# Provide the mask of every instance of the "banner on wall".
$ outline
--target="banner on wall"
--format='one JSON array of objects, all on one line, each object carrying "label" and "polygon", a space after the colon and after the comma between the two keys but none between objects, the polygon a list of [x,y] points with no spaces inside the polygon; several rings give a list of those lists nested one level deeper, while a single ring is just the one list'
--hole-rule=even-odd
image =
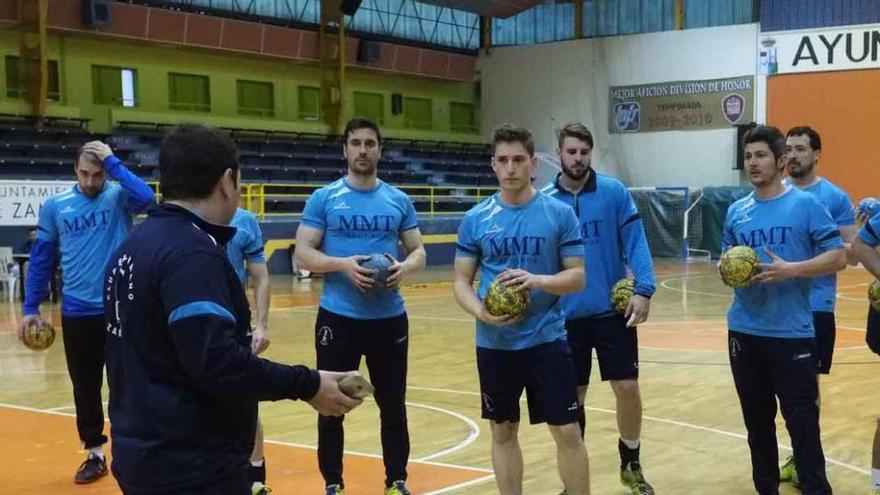
[{"label": "banner on wall", "polygon": [[71,181],[34,181],[12,180],[0,180],[0,226],[33,226],[37,225],[40,206],[51,196],[68,190],[77,182]]},{"label": "banner on wall", "polygon": [[733,125],[751,122],[753,118],[754,92],[754,76],[740,76],[720,79],[666,82],[631,86],[611,86],[610,91],[610,133],[630,133],[681,130],[692,131],[729,128]]},{"label": "banner on wall", "polygon": [[787,31],[763,33],[759,36],[758,56],[760,72],[768,75],[790,73],[868,69],[880,69],[880,25],[865,25],[841,28],[826,28],[803,31]]}]

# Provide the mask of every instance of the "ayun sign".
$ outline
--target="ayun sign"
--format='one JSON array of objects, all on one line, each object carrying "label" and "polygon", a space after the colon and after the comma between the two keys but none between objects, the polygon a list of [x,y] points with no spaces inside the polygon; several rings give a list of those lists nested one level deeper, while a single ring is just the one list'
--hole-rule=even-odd
[{"label": "ayun sign", "polygon": [[842,28],[827,28],[805,31],[792,31],[761,33],[759,41],[759,60],[761,72],[767,74],[869,69],[880,68],[880,25],[866,25]]}]

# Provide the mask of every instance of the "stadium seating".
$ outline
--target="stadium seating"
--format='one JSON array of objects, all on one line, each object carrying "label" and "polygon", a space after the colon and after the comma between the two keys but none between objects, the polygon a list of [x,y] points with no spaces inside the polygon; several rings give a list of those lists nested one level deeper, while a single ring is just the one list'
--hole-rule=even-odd
[{"label": "stadium seating", "polygon": [[[41,180],[70,180],[73,154],[78,147],[88,141],[97,139],[106,141],[133,172],[147,181],[159,181],[158,163],[159,147],[163,136],[171,126],[164,124],[121,121],[111,135],[89,133],[83,119],[50,119],[37,126],[27,117],[0,114],[0,171],[7,179]],[[476,201],[476,196],[468,190],[479,187],[493,188],[497,181],[489,166],[490,155],[487,145],[394,139],[385,141],[378,175],[386,182],[403,187],[413,198],[417,212],[438,214],[463,212]],[[270,184],[312,184],[317,187],[345,175],[346,163],[342,156],[339,136],[227,128],[239,149],[243,182]],[[296,214],[302,211],[307,194],[290,195],[279,192],[266,194],[265,211],[269,214]],[[442,186],[432,191],[418,186]]]}]

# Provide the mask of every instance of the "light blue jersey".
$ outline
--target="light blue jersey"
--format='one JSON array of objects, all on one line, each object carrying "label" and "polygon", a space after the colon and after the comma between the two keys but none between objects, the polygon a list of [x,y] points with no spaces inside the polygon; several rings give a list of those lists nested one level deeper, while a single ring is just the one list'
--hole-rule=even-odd
[{"label": "light blue jersey", "polygon": [[[307,202],[301,220],[302,224],[323,231],[323,252],[329,256],[342,257],[387,253],[397,255],[400,234],[418,227],[415,209],[409,197],[400,190],[380,180],[375,188],[367,191],[356,189],[350,185],[346,178],[342,178],[314,192]],[[395,317],[405,313],[403,299],[396,290],[373,295],[364,292],[354,285],[344,273],[333,272],[326,274],[323,293],[320,300],[321,307],[331,312],[352,318],[363,319],[378,319]]]},{"label": "light blue jersey", "polygon": [[235,236],[227,243],[226,247],[229,259],[240,281],[244,286],[246,275],[245,262],[262,264],[266,263],[261,230],[256,218],[251,212],[238,207],[230,224],[237,229]]},{"label": "light blue jersey", "polygon": [[[822,205],[826,207],[835,223],[840,227],[855,225],[855,216],[852,203],[847,193],[842,189],[824,178],[820,178],[816,183],[802,189],[816,196]],[[811,292],[811,307],[814,312],[834,312],[836,297],[837,279],[836,274],[813,278]]]},{"label": "light blue jersey", "polygon": [[[825,207],[811,194],[790,186],[785,192],[774,198],[760,199],[753,192],[729,206],[723,230],[724,250],[737,245],[745,245],[754,249],[764,263],[771,262],[766,247],[785,260],[792,262],[808,260],[823,252],[844,247],[838,227]],[[733,303],[728,313],[728,325],[730,330],[758,336],[785,338],[814,338],[813,319],[810,304],[811,279],[795,278],[773,283],[757,284],[748,287],[736,289]]]},{"label": "light blue jersey", "polygon": [[876,248],[880,243],[880,215],[874,215],[860,230],[858,235],[866,245]]},{"label": "light blue jersey", "polygon": [[635,279],[635,293],[651,298],[655,290],[655,283],[652,260],[642,220],[631,195],[623,183],[616,179],[593,171],[580,192],[575,195],[563,188],[559,182],[559,177],[551,184],[544,188],[542,192],[572,207],[579,221],[585,248],[585,263],[586,283],[584,289],[580,292],[563,296],[563,305],[567,319],[606,317],[613,314],[610,298],[610,289],[618,281],[627,275],[626,266],[630,267]]},{"label": "light blue jersey", "polygon": [[[456,257],[476,257],[478,261],[480,283],[477,294],[480,299],[484,298],[492,281],[504,270],[517,268],[539,275],[555,275],[564,269],[562,262],[563,258],[583,258],[584,250],[579,224],[572,208],[537,191],[534,198],[524,205],[514,206],[503,203],[498,193],[478,204],[466,213],[459,227]],[[477,320],[476,347],[501,350],[519,350],[566,338],[565,317],[560,297],[545,292],[532,290],[528,309],[521,322],[506,326],[493,326]]]},{"label": "light blue jersey", "polygon": [[141,211],[153,202],[153,192],[148,185],[125,168],[117,158],[111,155],[104,160],[103,166],[110,177],[120,183],[106,182],[97,197],[91,198],[81,193],[78,186],[73,186],[69,191],[50,197],[41,207],[38,223],[37,240],[31,252],[31,262],[28,274],[24,310],[24,314],[37,314],[53,269],[56,250],[60,251],[63,280],[63,293],[62,314],[69,316],[87,316],[104,314],[102,297],[104,272],[108,259],[127,236],[132,226],[132,214]]}]

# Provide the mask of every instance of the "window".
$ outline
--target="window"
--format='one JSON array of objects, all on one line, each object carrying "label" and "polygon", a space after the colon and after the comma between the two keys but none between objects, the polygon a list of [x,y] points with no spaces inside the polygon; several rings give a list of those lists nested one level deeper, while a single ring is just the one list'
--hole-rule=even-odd
[{"label": "window", "polygon": [[383,124],[384,118],[384,99],[382,94],[362,92],[354,92],[354,116],[360,117],[364,117],[379,125]]},{"label": "window", "polygon": [[431,100],[422,98],[406,97],[403,101],[404,124],[406,128],[421,129],[432,129],[432,107]]},{"label": "window", "polygon": [[[23,98],[26,84],[23,78],[24,74],[21,65],[21,58],[17,56],[5,56],[7,97],[12,98]],[[56,101],[60,101],[60,95],[58,71],[58,63],[54,60],[47,60],[48,77],[47,98]]]},{"label": "window", "polygon": [[210,112],[211,108],[210,96],[209,79],[207,76],[173,73],[169,73],[169,103],[172,110],[194,111],[201,112]]},{"label": "window", "polygon": [[275,117],[274,94],[274,88],[273,83],[242,80],[237,80],[237,91],[238,113],[242,115],[248,115],[262,117]]},{"label": "window", "polygon": [[473,103],[450,102],[450,128],[453,132],[468,133],[475,133],[479,132],[476,123],[474,108]]},{"label": "window", "polygon": [[314,87],[298,86],[298,115],[301,120],[319,120],[321,113],[320,88]]},{"label": "window", "polygon": [[92,74],[93,98],[95,104],[113,105],[127,107],[135,107],[135,85],[136,75],[134,70],[115,67],[103,66],[92,66]]}]

